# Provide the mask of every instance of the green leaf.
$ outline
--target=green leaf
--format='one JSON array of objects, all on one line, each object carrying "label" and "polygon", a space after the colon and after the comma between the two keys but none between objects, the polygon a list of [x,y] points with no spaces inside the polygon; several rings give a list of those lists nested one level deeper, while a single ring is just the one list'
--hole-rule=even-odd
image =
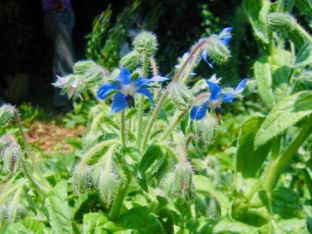
[{"label": "green leaf", "polygon": [[301,67],[306,66],[312,64],[312,44],[307,43],[301,48],[297,56],[297,58],[294,67]]},{"label": "green leaf", "polygon": [[162,152],[160,147],[156,145],[150,145],[143,157],[139,166],[138,181],[139,185],[141,186],[144,191],[148,192],[148,188],[147,181],[145,173],[149,168],[155,161],[155,160],[161,156],[162,156]]},{"label": "green leaf", "polygon": [[285,97],[288,95],[288,78],[290,71],[291,58],[291,54],[287,51],[283,50],[278,50],[271,56],[263,56],[256,61],[254,65],[254,72],[257,83],[258,93],[261,97],[267,107],[272,108]]},{"label": "green leaf", "polygon": [[217,223],[217,225],[213,228],[213,232],[211,233],[217,234],[222,233],[222,234],[226,233],[237,234],[257,234],[259,233],[254,226],[250,226],[240,222],[232,221],[226,219],[222,219],[221,221]]},{"label": "green leaf", "polygon": [[236,172],[241,172],[244,178],[254,177],[269,153],[270,145],[268,144],[255,150],[254,149],[254,141],[256,134],[265,118],[261,116],[253,116],[247,120],[242,126],[242,127],[238,141],[236,157],[235,159],[236,165]]},{"label": "green leaf", "polygon": [[268,31],[267,18],[269,11],[271,3],[267,0],[244,0],[244,5],[249,19],[256,37],[260,40],[265,44],[269,44]]},{"label": "green leaf", "polygon": [[307,230],[307,224],[305,219],[284,219],[278,222],[278,227],[276,231],[276,233],[287,234],[292,234],[296,233],[305,234],[311,233]]},{"label": "green leaf", "polygon": [[145,207],[137,207],[133,208],[124,214],[120,216],[120,225],[125,229],[137,230],[140,234],[146,234],[155,233],[159,234],[164,233],[164,231],[161,225],[161,224],[154,214],[152,214],[148,208],[144,206]]},{"label": "green leaf", "polygon": [[297,7],[302,11],[311,16],[312,14],[312,4],[311,0],[295,0],[295,3],[296,7]]},{"label": "green leaf", "polygon": [[72,227],[72,223],[68,207],[67,195],[67,188],[68,186],[66,181],[60,181],[55,187],[51,189],[45,201],[45,205],[48,211],[49,221],[51,226],[55,233],[60,234],[66,234],[73,233]]},{"label": "green leaf", "polygon": [[[40,234],[51,233],[52,230],[46,227],[45,226],[42,222],[36,220],[26,219],[13,224],[10,224],[4,233],[7,234]],[[2,230],[1,229],[0,233],[3,233],[1,232]]]},{"label": "green leaf", "polygon": [[103,227],[103,225],[109,221],[107,217],[102,213],[88,213],[83,216],[83,233],[86,234],[93,234],[97,233],[96,230]]},{"label": "green leaf", "polygon": [[287,97],[274,107],[264,121],[256,135],[255,140],[255,146],[256,148],[267,143],[267,142],[281,133],[285,130],[299,121],[303,118],[311,114],[312,112],[312,91],[304,91],[295,94],[289,97]]},{"label": "green leaf", "polygon": [[190,119],[189,114],[186,114],[182,119],[180,122],[180,126],[182,131],[185,136],[186,132],[186,131],[189,125]]}]

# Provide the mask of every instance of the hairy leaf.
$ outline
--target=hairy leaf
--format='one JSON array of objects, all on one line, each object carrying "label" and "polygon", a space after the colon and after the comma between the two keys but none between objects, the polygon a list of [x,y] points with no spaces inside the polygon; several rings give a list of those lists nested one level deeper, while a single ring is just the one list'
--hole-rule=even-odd
[{"label": "hairy leaf", "polygon": [[302,91],[291,96],[287,97],[274,107],[264,121],[256,135],[255,140],[255,146],[256,148],[267,143],[270,140],[281,133],[285,130],[299,121],[303,118],[311,114],[312,112],[312,91]]},{"label": "hairy leaf", "polygon": [[213,229],[213,233],[216,234],[230,233],[237,234],[242,233],[247,234],[255,234],[259,233],[255,227],[247,225],[241,222],[226,220],[228,219],[222,219],[221,221],[217,223],[217,224]]},{"label": "hairy leaf", "polygon": [[102,213],[88,213],[83,216],[83,234],[89,234],[102,233],[100,232],[103,227],[104,224],[108,222],[108,218]]},{"label": "hairy leaf", "polygon": [[308,44],[308,43],[301,48],[297,56],[297,58],[294,67],[301,67],[306,66],[312,64],[312,44]]},{"label": "hairy leaf", "polygon": [[269,153],[270,145],[268,144],[255,150],[254,149],[254,141],[256,134],[265,118],[261,116],[253,116],[247,120],[242,126],[242,127],[238,141],[237,151],[236,156],[236,171],[242,173],[244,178],[254,177]]},{"label": "hairy leaf", "polygon": [[159,234],[164,233],[163,229],[160,222],[159,221],[154,214],[153,215],[147,207],[135,207],[130,210],[124,214],[120,216],[120,223],[123,228],[133,230],[137,230],[139,233],[144,234],[155,233]]},{"label": "hairy leaf", "polygon": [[256,37],[260,40],[265,44],[269,44],[268,31],[267,18],[269,11],[271,3],[267,0],[244,0],[244,5],[249,19]]},{"label": "hairy leaf", "polygon": [[45,201],[45,207],[46,205],[48,211],[49,221],[55,233],[62,234],[66,234],[73,233],[72,227],[72,223],[68,207],[67,195],[67,182],[65,181],[60,181],[55,187],[51,189],[48,196]]}]

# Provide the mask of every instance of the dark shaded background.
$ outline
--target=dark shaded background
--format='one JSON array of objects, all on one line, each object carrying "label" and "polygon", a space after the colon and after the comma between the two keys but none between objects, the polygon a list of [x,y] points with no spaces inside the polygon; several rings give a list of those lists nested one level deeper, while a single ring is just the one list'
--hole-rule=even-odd
[{"label": "dark shaded background", "polygon": [[[199,73],[209,76],[215,72],[226,80],[235,79],[229,83],[237,83],[237,79],[244,77],[251,73],[252,58],[256,57],[258,52],[252,35],[245,20],[240,1],[193,1],[180,1],[176,0],[158,1],[153,0],[147,1],[134,1],[72,0],[72,4],[75,15],[76,22],[73,34],[73,39],[77,60],[85,58],[86,36],[91,31],[93,18],[107,8],[112,3],[112,10],[111,25],[113,25],[120,13],[127,11],[127,7],[136,2],[140,2],[136,15],[128,19],[132,21],[132,30],[139,30],[143,28],[150,30],[157,34],[159,39],[159,52],[157,57],[162,74],[168,74],[176,63],[178,57],[188,50],[191,45],[208,31],[217,32],[223,28],[234,25],[233,36],[230,46],[233,57],[229,64],[222,66],[215,66],[214,70],[210,69],[205,63],[198,68]],[[27,101],[42,105],[51,105],[53,95],[52,78],[52,44],[45,35],[43,29],[43,14],[40,1],[2,0],[0,4],[0,26],[2,34],[0,40],[0,66],[1,72],[0,99],[10,102],[14,104]],[[202,9],[207,9],[206,14]]]}]

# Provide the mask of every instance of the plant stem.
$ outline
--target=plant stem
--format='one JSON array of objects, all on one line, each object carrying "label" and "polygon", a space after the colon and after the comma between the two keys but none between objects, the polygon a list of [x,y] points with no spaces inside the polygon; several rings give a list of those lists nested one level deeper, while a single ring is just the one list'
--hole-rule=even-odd
[{"label": "plant stem", "polygon": [[16,185],[15,185],[9,189],[6,193],[2,194],[1,193],[0,202],[0,206],[1,206],[3,202],[6,198],[7,197],[18,189],[22,187],[24,184],[20,183]]},{"label": "plant stem", "polygon": [[199,50],[200,50],[205,43],[210,43],[208,38],[204,39],[196,45],[177,73],[172,81],[165,91],[163,93],[158,103],[157,104],[152,116],[151,117],[149,120],[144,136],[141,146],[141,153],[143,154],[146,148],[147,143],[151,130],[161,108],[168,95],[172,84],[174,84],[174,81],[177,81],[181,75],[183,71],[187,65],[194,54]]},{"label": "plant stem", "polygon": [[300,25],[297,23],[296,25],[296,29],[294,30],[296,30],[300,33],[302,37],[308,41],[310,43],[312,43],[312,38],[310,34]]},{"label": "plant stem", "polygon": [[[14,116],[17,124],[19,128],[20,133],[25,147],[26,153],[30,159],[32,163],[34,168],[38,175],[42,183],[49,189],[51,188],[50,184],[48,182],[43,176],[32,154],[26,138],[19,115],[17,111],[18,110],[14,110]],[[22,164],[25,174],[30,174],[27,170],[26,161],[24,160],[22,160]]]},{"label": "plant stem", "polygon": [[183,83],[185,83],[189,77],[191,72],[192,72],[195,66],[197,61],[200,54],[200,50],[198,50],[195,54],[193,59],[188,69],[187,70],[187,71],[181,81]]},{"label": "plant stem", "polygon": [[[138,121],[138,125],[137,127],[138,129],[136,139],[136,146],[139,147],[141,142],[143,130],[143,124],[144,106],[144,97],[142,94],[140,98]],[[143,77],[145,77],[145,79],[148,75],[148,57],[145,53],[143,61]]]},{"label": "plant stem", "polygon": [[117,196],[114,202],[111,212],[110,216],[112,220],[118,220],[123,203],[125,197],[127,193],[127,190],[131,181],[131,177],[130,176],[126,176],[128,177],[126,181],[123,183],[121,182],[119,186]]},{"label": "plant stem", "polygon": [[[152,68],[153,74],[153,76],[158,76],[158,70],[155,58],[154,57],[150,57],[149,60]],[[155,89],[154,90],[154,94],[153,98],[155,102],[157,101],[159,93],[159,89],[157,88]],[[158,84],[158,82],[154,82],[157,84]]]},{"label": "plant stem", "polygon": [[278,178],[280,172],[285,166],[288,161],[290,161],[293,156],[299,148],[310,135],[312,130],[312,121],[308,120],[297,137],[282,155],[274,160],[271,160],[268,165],[264,176],[263,183],[263,187],[266,191],[270,192],[273,188]]},{"label": "plant stem", "polygon": [[126,147],[125,134],[125,114],[123,109],[120,113],[120,119],[121,125],[120,130],[121,138],[121,142],[124,147]]}]

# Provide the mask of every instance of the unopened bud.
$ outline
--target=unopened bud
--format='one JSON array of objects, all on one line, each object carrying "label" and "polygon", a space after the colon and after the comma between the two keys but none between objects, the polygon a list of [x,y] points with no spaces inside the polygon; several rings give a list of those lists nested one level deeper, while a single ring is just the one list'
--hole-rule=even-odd
[{"label": "unopened bud", "polygon": [[10,202],[9,204],[5,206],[4,211],[5,220],[10,223],[14,223],[20,220],[25,218],[27,214],[27,209],[25,205],[23,204],[15,204],[14,202]]},{"label": "unopened bud", "polygon": [[91,169],[89,166],[85,166],[77,165],[75,169],[72,177],[74,190],[77,194],[82,194],[86,192],[91,190],[92,186],[92,176]]},{"label": "unopened bud", "polygon": [[100,176],[99,180],[98,187],[100,194],[101,197],[105,203],[110,204],[114,199],[117,193],[119,182],[115,173],[114,173],[109,170],[102,170]]},{"label": "unopened bud", "polygon": [[193,172],[191,166],[187,163],[179,163],[176,168],[173,176],[174,180],[173,184],[175,193],[178,196],[180,196],[187,199],[191,199],[193,196]]},{"label": "unopened bud", "polygon": [[209,41],[205,46],[208,51],[208,52],[210,59],[219,64],[222,64],[228,61],[230,57],[231,56],[230,51],[226,45],[219,39],[218,35],[212,35],[209,37]]},{"label": "unopened bud", "polygon": [[186,110],[190,108],[194,100],[194,98],[190,91],[186,86],[185,84],[177,82],[174,83],[173,82],[169,90],[169,94],[171,99],[177,108],[181,111]]},{"label": "unopened bud", "polygon": [[142,55],[137,51],[135,50],[130,52],[123,57],[122,57],[120,61],[120,65],[121,67],[125,67],[130,70],[133,70],[139,66],[142,62]]},{"label": "unopened bud", "polygon": [[4,150],[3,158],[3,162],[5,170],[12,173],[16,172],[19,168],[22,155],[22,153],[21,149],[19,145],[15,143],[12,144]]},{"label": "unopened bud", "polygon": [[85,60],[87,61],[80,61],[75,63],[73,67],[74,74],[81,75],[82,75],[88,71],[92,66],[96,66],[96,65],[93,61],[89,60]]},{"label": "unopened bud", "polygon": [[14,115],[15,107],[14,107],[10,105],[3,105],[0,109],[0,127],[2,127],[6,126],[9,122],[10,121],[13,119]]},{"label": "unopened bud", "polygon": [[155,35],[151,33],[143,31],[143,32],[140,33],[134,38],[133,45],[136,51],[140,53],[144,53],[149,57],[153,56],[156,52],[158,44],[157,39]]},{"label": "unopened bud", "polygon": [[213,219],[218,219],[221,215],[221,206],[217,199],[213,197],[210,198],[210,199],[208,211],[209,212],[209,216]]},{"label": "unopened bud", "polygon": [[10,146],[13,142],[11,137],[13,136],[9,135],[6,135],[1,137],[0,138],[0,160],[3,156],[4,152],[6,148]]},{"label": "unopened bud", "polygon": [[269,25],[273,30],[282,31],[291,31],[295,29],[296,27],[296,21],[294,17],[288,14],[284,13],[271,13],[270,15],[269,13],[268,20]]},{"label": "unopened bud", "polygon": [[105,77],[109,75],[109,72],[103,68],[104,67],[97,65],[95,65],[89,68],[89,69],[84,75],[86,86],[89,88],[91,88],[101,83],[105,78]]},{"label": "unopened bud", "polygon": [[216,130],[218,125],[218,121],[213,115],[209,114],[207,114],[205,118],[202,119],[195,122],[193,123],[196,124],[195,130],[196,138],[203,141],[204,144],[212,143],[214,139],[215,133]]}]

